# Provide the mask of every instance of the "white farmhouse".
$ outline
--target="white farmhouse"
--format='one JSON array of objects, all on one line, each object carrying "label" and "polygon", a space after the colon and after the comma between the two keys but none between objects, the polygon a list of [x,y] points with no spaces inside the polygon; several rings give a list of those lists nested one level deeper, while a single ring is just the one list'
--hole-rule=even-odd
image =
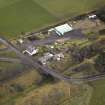
[{"label": "white farmhouse", "polygon": [[30,56],[32,56],[38,53],[38,49],[35,49],[35,47],[30,46],[25,50],[23,51],[24,55],[26,53]]}]

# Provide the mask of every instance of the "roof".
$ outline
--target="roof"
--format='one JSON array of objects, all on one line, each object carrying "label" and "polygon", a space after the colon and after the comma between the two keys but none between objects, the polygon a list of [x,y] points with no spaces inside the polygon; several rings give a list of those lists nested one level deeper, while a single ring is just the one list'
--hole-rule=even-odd
[{"label": "roof", "polygon": [[73,30],[73,29],[70,25],[66,24],[62,24],[64,25],[58,26],[54,28],[57,34],[59,35],[63,35],[68,32]]},{"label": "roof", "polygon": [[46,64],[48,60],[50,60],[53,56],[53,54],[49,53],[45,53],[43,57],[39,58],[39,60],[42,64]]},{"label": "roof", "polygon": [[29,46],[28,47],[25,51],[22,52],[25,53],[26,52],[31,56],[37,53],[38,51],[38,49],[33,48],[35,47]]},{"label": "roof", "polygon": [[23,39],[19,39],[18,42],[22,44],[24,42]]},{"label": "roof", "polygon": [[93,14],[91,15],[89,15],[89,19],[93,19],[97,17],[97,15]]},{"label": "roof", "polygon": [[35,50],[35,47],[29,46],[27,47],[29,48],[25,49],[31,53]]}]

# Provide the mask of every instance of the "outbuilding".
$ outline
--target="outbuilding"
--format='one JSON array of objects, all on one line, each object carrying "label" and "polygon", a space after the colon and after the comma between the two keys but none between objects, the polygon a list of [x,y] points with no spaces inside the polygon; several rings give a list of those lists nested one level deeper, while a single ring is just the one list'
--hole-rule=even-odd
[{"label": "outbuilding", "polygon": [[66,23],[66,24],[61,25],[50,29],[47,31],[50,32],[55,31],[57,35],[62,36],[66,33],[72,31],[73,30],[72,25],[70,25]]},{"label": "outbuilding", "polygon": [[52,59],[54,55],[53,54],[48,52],[49,53],[45,53],[43,57],[39,58],[39,61],[42,65],[46,65],[49,59],[50,61],[51,57]]},{"label": "outbuilding", "polygon": [[90,20],[91,19],[96,19],[97,17],[97,15],[93,14],[92,14],[88,16]]}]

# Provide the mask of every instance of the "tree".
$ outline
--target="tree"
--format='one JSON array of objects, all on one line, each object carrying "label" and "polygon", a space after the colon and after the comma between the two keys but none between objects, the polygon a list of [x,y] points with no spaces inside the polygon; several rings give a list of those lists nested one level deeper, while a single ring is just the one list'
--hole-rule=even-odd
[{"label": "tree", "polygon": [[97,15],[100,19],[101,20],[105,22],[105,8],[102,8],[102,9],[98,11]]},{"label": "tree", "polygon": [[96,65],[95,66],[97,67],[95,68],[102,72],[105,71],[105,52],[104,51],[100,53],[95,62],[96,62]]}]

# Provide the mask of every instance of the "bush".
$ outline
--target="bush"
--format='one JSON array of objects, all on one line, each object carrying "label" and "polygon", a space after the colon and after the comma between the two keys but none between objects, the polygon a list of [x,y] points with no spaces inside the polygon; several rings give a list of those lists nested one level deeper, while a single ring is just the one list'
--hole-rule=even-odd
[{"label": "bush", "polygon": [[103,29],[99,31],[100,36],[101,35],[105,34],[105,29]]},{"label": "bush", "polygon": [[24,88],[18,84],[11,84],[11,86],[9,87],[11,87],[10,91],[17,92],[23,92],[24,90]]},{"label": "bush", "polygon": [[105,71],[105,52],[101,52],[99,56],[97,58],[95,62],[96,62],[96,66],[95,64],[97,70],[99,70],[101,72]]},{"label": "bush", "polygon": [[97,14],[98,18],[103,21],[105,22],[105,8],[102,9],[97,12]]}]

